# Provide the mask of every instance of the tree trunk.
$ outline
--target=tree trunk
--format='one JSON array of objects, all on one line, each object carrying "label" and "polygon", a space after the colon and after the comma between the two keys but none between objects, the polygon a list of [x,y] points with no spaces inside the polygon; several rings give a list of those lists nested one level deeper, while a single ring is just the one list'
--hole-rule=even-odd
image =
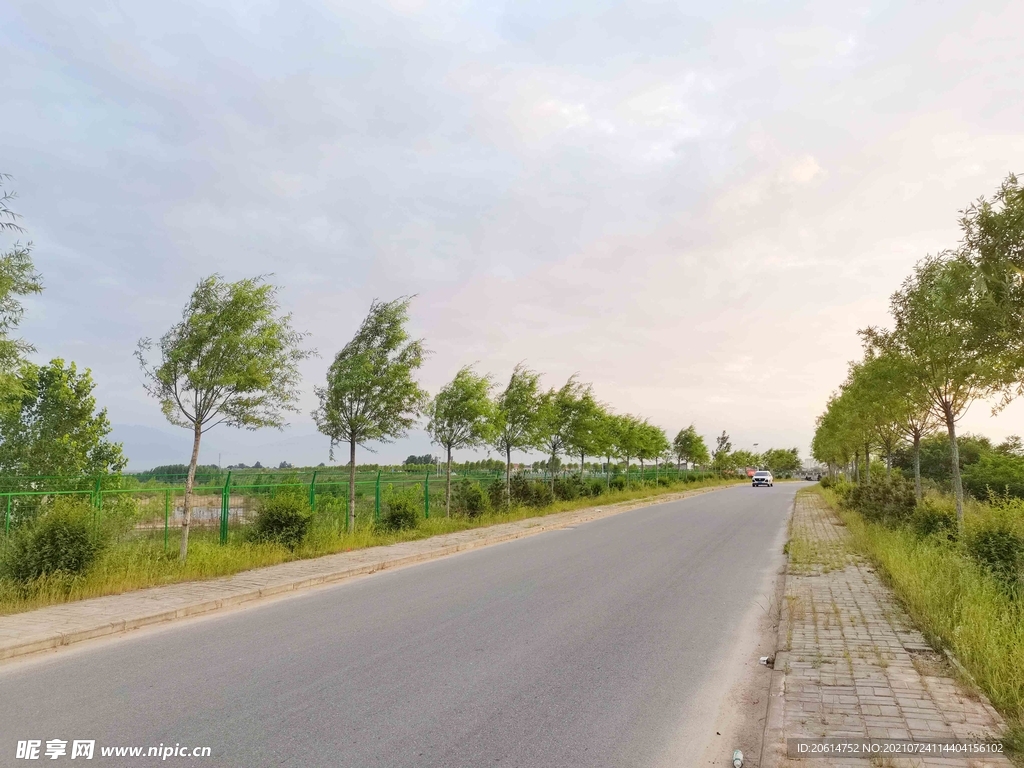
[{"label": "tree trunk", "polygon": [[511,448],[507,446],[506,453],[506,502],[507,508],[510,508],[511,503],[510,498],[510,487],[511,465]]},{"label": "tree trunk", "polygon": [[870,463],[871,459],[869,442],[865,442],[865,485],[871,485]]},{"label": "tree trunk", "polygon": [[920,446],[921,436],[920,432],[915,432],[913,439],[914,461],[915,495],[918,502],[922,501],[922,487],[920,469]]},{"label": "tree trunk", "polygon": [[451,488],[451,466],[452,456],[451,449],[449,446],[447,449],[446,480],[446,494],[445,498],[446,502],[446,517],[450,518]]},{"label": "tree trunk", "polygon": [[557,452],[552,452],[550,461],[549,462],[549,467],[551,475],[551,487],[552,493],[554,493],[555,485],[555,476],[556,470],[555,461],[557,456]]},{"label": "tree trunk", "polygon": [[350,439],[349,490],[348,528],[350,532],[355,532],[356,508],[356,493],[355,489],[356,469],[356,440]]},{"label": "tree trunk", "polygon": [[194,426],[194,443],[186,481],[183,505],[183,515],[179,554],[180,561],[185,561],[187,557],[189,532],[191,517],[194,480],[198,460],[202,430],[201,425],[197,423]]},{"label": "tree trunk", "polygon": [[944,402],[943,407],[951,447],[952,461],[952,481],[956,507],[958,534],[962,537],[964,528],[963,509],[963,490],[959,462],[959,453],[955,429],[955,421],[951,406]]},{"label": "tree trunk", "polygon": [[859,451],[855,451],[854,458],[854,479],[857,484],[861,483],[860,482],[860,470],[859,455]]},{"label": "tree trunk", "polygon": [[580,477],[582,483],[584,476],[585,452],[581,451]]}]

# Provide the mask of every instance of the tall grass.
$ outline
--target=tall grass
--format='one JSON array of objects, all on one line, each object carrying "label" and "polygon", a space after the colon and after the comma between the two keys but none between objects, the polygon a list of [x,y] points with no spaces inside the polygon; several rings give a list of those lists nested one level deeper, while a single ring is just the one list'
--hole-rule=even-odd
[{"label": "tall grass", "polygon": [[488,512],[473,518],[463,516],[420,518],[416,528],[393,532],[384,532],[365,524],[348,534],[340,528],[341,515],[318,515],[304,541],[293,552],[280,544],[251,542],[240,532],[232,532],[228,545],[219,545],[217,531],[196,529],[190,534],[188,560],[183,564],[177,559],[178,532],[172,533],[166,553],[161,539],[127,538],[111,544],[92,567],[82,576],[69,578],[62,575],[46,576],[25,586],[0,577],[0,616],[87,598],[121,593],[152,586],[220,577],[292,560],[313,558],[329,554],[426,538],[438,535],[579,509],[657,497],[685,490],[732,484],[738,481],[714,479],[656,487],[648,486],[606,493],[599,496],[555,503],[545,508],[515,507],[507,511]]},{"label": "tall grass", "polygon": [[[879,565],[882,573],[915,622],[931,641],[950,649],[996,706],[1009,720],[1013,731],[1019,733],[1024,716],[1024,595],[1011,589],[945,537],[933,536],[921,537],[906,527],[889,527],[867,522],[856,512],[844,508],[830,490],[819,490],[821,494],[845,522],[854,546]],[[974,515],[986,515],[986,505],[975,502],[967,512]]]}]

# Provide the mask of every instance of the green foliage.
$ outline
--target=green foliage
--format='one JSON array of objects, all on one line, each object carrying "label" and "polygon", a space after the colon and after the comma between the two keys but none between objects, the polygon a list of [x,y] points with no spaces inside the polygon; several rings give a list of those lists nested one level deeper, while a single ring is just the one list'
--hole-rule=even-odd
[{"label": "green foliage", "polygon": [[679,462],[688,462],[699,466],[706,464],[710,461],[710,455],[703,438],[696,432],[694,424],[691,423],[688,427],[680,431],[673,440],[673,452]]},{"label": "green foliage", "polygon": [[[32,242],[22,245],[16,241],[9,250],[0,252],[0,400],[17,393],[19,386],[15,373],[27,353],[32,352],[34,347],[20,339],[12,338],[11,334],[19,325],[24,312],[20,297],[42,293],[41,277],[35,270],[31,256]],[[11,178],[6,174],[0,173],[0,232],[20,233],[22,229],[17,222],[20,217],[8,206],[17,197],[15,193],[4,189],[4,184]]]},{"label": "green foliage", "polygon": [[491,436],[493,404],[490,399],[491,377],[476,375],[468,365],[459,370],[453,380],[444,386],[427,406],[426,415],[428,420],[426,430],[434,442],[446,450],[449,462],[453,450],[483,446]]},{"label": "green foliage", "polygon": [[[468,479],[462,479],[453,486],[452,504],[453,510],[458,514],[462,514],[472,517],[476,517],[484,513],[488,506],[488,499],[479,484]],[[500,482],[494,484],[501,486]]]},{"label": "green foliage", "polygon": [[[506,387],[497,397],[492,415],[491,431],[493,447],[505,458],[506,477],[511,484],[511,452],[518,450],[526,450],[536,447],[542,440],[542,423],[540,409],[541,401],[539,375],[520,363],[515,366]],[[516,503],[510,489],[509,494],[510,503]]]},{"label": "green foliage", "polygon": [[1024,537],[1005,516],[997,515],[972,526],[965,538],[966,551],[976,560],[990,571],[1000,582],[1009,587],[1017,587],[1024,584]]},{"label": "green foliage", "polygon": [[[921,476],[948,488],[951,480],[951,447],[947,434],[924,436],[920,442],[920,456]],[[993,453],[994,449],[990,440],[986,437],[969,433],[957,436],[959,464],[962,471],[966,471],[969,466],[978,462],[983,457]],[[902,446],[893,453],[893,466],[900,469],[904,474],[909,476],[913,474],[914,459],[912,446]],[[985,497],[983,492],[979,498]]]},{"label": "green foliage", "polygon": [[88,370],[79,373],[74,362],[68,366],[59,358],[43,366],[24,363],[19,374],[19,388],[0,405],[0,471],[11,474],[34,475],[93,475],[119,471],[127,464],[120,445],[105,440],[111,429],[105,409],[97,411],[93,392],[95,385]]},{"label": "green foliage", "polygon": [[382,512],[381,517],[377,524],[378,529],[389,532],[415,529],[419,523],[419,512],[422,502],[417,493],[410,489],[394,489],[389,487],[382,501]]},{"label": "green foliage", "polygon": [[978,499],[988,498],[991,493],[1006,494],[1019,498],[1024,498],[1024,457],[992,451],[981,455],[976,462],[968,464],[964,467],[963,478],[964,488]]},{"label": "green foliage", "polygon": [[733,469],[735,465],[731,458],[732,445],[730,437],[724,429],[719,437],[716,438],[716,447],[713,453],[713,465],[716,470],[723,471],[727,471]]},{"label": "green foliage", "polygon": [[569,475],[562,477],[557,477],[554,482],[554,495],[557,500],[563,501],[568,500],[570,501],[588,495],[590,490],[578,475]]},{"label": "green foliage", "polygon": [[913,484],[896,475],[890,478],[882,477],[873,480],[871,484],[861,483],[854,486],[846,497],[846,504],[860,513],[869,521],[892,525],[902,524],[909,521],[916,507],[916,497]]},{"label": "green foliage", "polygon": [[303,541],[311,524],[312,516],[307,500],[295,494],[280,494],[262,500],[249,532],[251,539],[257,542],[271,542],[280,544],[293,550]]},{"label": "green foliage", "polygon": [[554,502],[554,495],[549,484],[541,481],[530,480],[518,474],[511,476],[510,485],[511,504],[539,508],[549,505]]},{"label": "green foliage", "polygon": [[799,449],[795,447],[788,449],[770,449],[761,455],[761,466],[765,467],[775,475],[781,475],[798,471],[801,467],[801,461],[799,455]]},{"label": "green foliage", "polygon": [[918,506],[911,517],[910,522],[911,527],[917,535],[923,538],[931,536],[937,536],[955,541],[957,525],[955,509],[926,498]]},{"label": "green foliage", "polygon": [[88,503],[72,496],[58,496],[46,505],[37,520],[19,529],[13,536],[3,560],[3,571],[10,579],[23,584],[45,576],[59,574],[70,576],[80,576],[92,565],[106,544],[105,532],[94,523],[94,511]]},{"label": "green foliage", "polygon": [[[154,479],[171,484],[183,483],[188,474],[189,466],[185,464],[159,465],[149,470],[134,473],[134,477],[141,483]],[[196,470],[197,475],[206,474],[213,474],[218,475],[222,474],[221,469],[216,465],[197,465]]]},{"label": "green foliage", "polygon": [[623,491],[626,487],[626,479],[621,476],[616,476],[611,478],[608,484],[611,491]]},{"label": "green foliage", "polygon": [[587,491],[590,496],[595,497],[599,496],[606,492],[607,486],[606,481],[601,479],[591,479],[588,484]]}]

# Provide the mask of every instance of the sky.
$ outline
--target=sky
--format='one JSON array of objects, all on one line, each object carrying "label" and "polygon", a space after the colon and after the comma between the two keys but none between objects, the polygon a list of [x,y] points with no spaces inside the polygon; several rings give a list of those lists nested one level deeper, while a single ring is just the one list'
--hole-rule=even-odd
[{"label": "sky", "polygon": [[[189,441],[145,394],[133,352],[140,337],[158,337],[176,321],[194,284],[213,272],[232,280],[271,273],[283,306],[320,354],[304,363],[301,408],[283,433],[213,430],[205,438],[202,462],[326,462],[329,444],[312,426],[313,391],[374,300],[414,294],[410,328],[432,350],[420,380],[433,393],[467,363],[503,382],[518,361],[544,373],[545,386],[559,386],[575,372],[614,410],[648,417],[671,435],[692,422],[709,441],[726,429],[736,448],[798,447],[806,457],[816,417],[860,350],[856,329],[886,322],[888,298],[920,258],[958,243],[957,211],[1024,166],[1024,2],[898,3],[520,1],[515,3],[412,0],[365,2],[84,3],[8,0],[0,6],[0,170],[8,174],[46,291],[28,300],[21,334],[35,345],[37,362],[59,357],[92,369],[97,395],[136,467],[187,459]],[[999,438],[1024,431],[1024,404],[1016,403],[994,419],[985,403],[974,406],[961,427]],[[418,430],[364,458],[392,462],[432,448]]]}]

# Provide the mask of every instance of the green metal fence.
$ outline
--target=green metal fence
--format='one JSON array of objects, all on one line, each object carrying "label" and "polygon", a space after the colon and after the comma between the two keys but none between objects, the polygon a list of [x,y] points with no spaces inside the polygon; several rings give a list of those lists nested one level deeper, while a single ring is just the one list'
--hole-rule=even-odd
[{"label": "green metal fence", "polygon": [[[195,482],[190,526],[195,530],[214,535],[224,545],[253,519],[263,499],[283,493],[303,495],[317,522],[348,533],[350,525],[349,492],[351,482],[346,468],[320,468],[312,470],[230,471],[198,474]],[[170,548],[172,537],[179,532],[184,513],[185,478],[177,475],[140,481],[132,476],[111,474],[96,477],[0,476],[0,503],[4,514],[3,531],[6,541],[15,525],[32,517],[46,499],[64,495],[87,497],[97,522],[120,511],[119,500],[132,499],[130,534],[139,537],[159,537],[165,550]],[[379,521],[393,499],[402,495],[414,499],[425,518],[445,512],[445,475],[436,471],[412,473],[380,470],[372,473],[357,472],[355,483],[355,522],[357,529]],[[645,469],[586,471],[581,478],[588,482],[632,486],[664,479],[670,482],[703,480],[715,473],[696,470],[678,470],[674,467],[653,467]],[[505,484],[504,472],[474,471],[453,473],[453,485],[468,479],[486,494],[493,483]],[[526,479],[549,482],[554,479],[551,473],[527,470],[516,473]],[[554,475],[563,479],[573,473],[565,470]]]}]

